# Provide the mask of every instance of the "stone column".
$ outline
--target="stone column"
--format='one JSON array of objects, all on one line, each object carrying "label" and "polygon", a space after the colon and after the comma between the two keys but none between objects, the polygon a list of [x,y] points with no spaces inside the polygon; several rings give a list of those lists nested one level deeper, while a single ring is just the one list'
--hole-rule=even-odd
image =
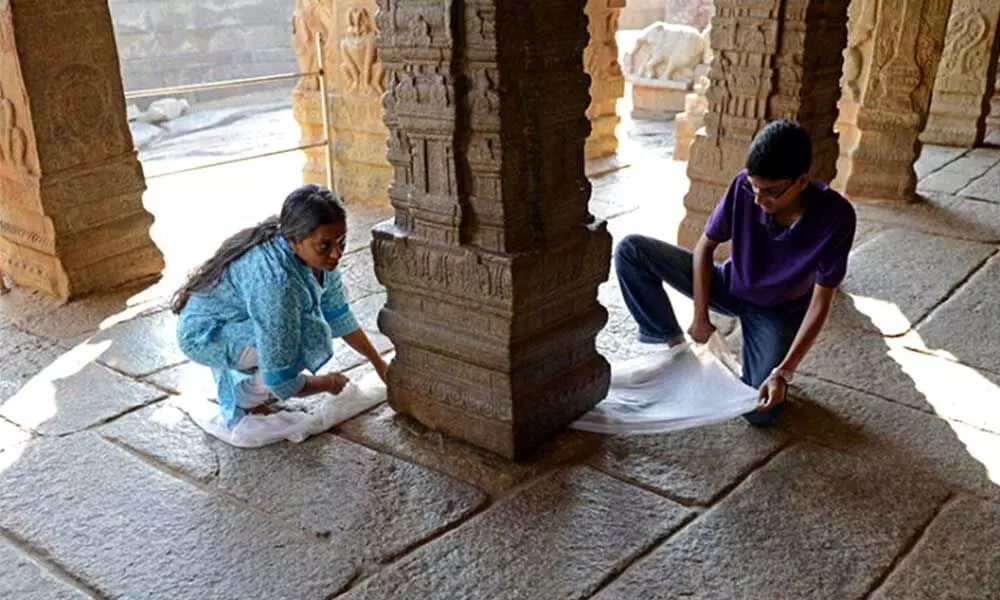
[{"label": "stone column", "polygon": [[954,0],[946,34],[945,43],[934,87],[929,118],[920,140],[924,143],[970,148],[982,143],[985,136],[986,122],[995,88],[997,60],[1000,53],[1000,37],[997,33],[1000,16],[1000,2],[993,0]]},{"label": "stone column", "polygon": [[850,7],[851,31],[845,58],[841,111],[837,126],[840,136],[840,154],[834,186],[855,202],[902,203],[915,201],[916,176],[913,167],[920,151],[919,135],[926,124],[933,86],[944,40],[952,0],[855,0]]},{"label": "stone column", "polygon": [[716,0],[716,13],[712,20],[711,43],[715,56],[709,76],[711,82],[708,93],[710,107],[705,119],[705,134],[697,136],[692,146],[688,170],[691,187],[685,201],[687,213],[679,232],[679,243],[692,248],[702,232],[707,217],[726,190],[731,180],[744,166],[746,152],[755,134],[769,121],[785,118],[796,120],[809,131],[814,145],[813,176],[826,182],[833,178],[837,153],[837,139],[833,132],[839,88],[838,83],[846,37],[847,0],[795,0],[747,3],[742,0]]},{"label": "stone column", "polygon": [[[319,69],[314,38],[317,32],[323,36],[327,92],[331,123],[330,133],[334,189],[349,203],[386,203],[391,168],[385,156],[388,133],[382,120],[380,101],[384,88],[384,76],[375,45],[374,0],[327,1],[298,0],[293,26],[293,44],[303,72]],[[293,111],[302,129],[302,144],[323,142],[324,136],[318,80],[314,77],[302,79],[293,94]],[[326,156],[323,148],[306,150],[307,161],[303,175],[304,182],[326,185]]]},{"label": "stone column", "polygon": [[163,270],[163,257],[148,235],[153,218],[141,205],[145,182],[129,130],[112,23],[106,0],[81,0],[77,2],[37,2],[30,0],[0,0],[0,269],[15,282],[67,299],[155,277]]},{"label": "stone column", "polygon": [[625,79],[618,61],[618,48],[616,40],[620,12],[625,5],[625,0],[588,0],[585,9],[588,18],[590,41],[584,52],[584,67],[591,80],[590,92],[591,100],[587,115],[591,123],[591,132],[586,142],[585,154],[587,161],[612,156],[617,152],[618,142],[615,130],[620,121],[616,111],[618,100],[624,95]]},{"label": "stone column", "polygon": [[378,45],[388,76],[384,106],[393,176],[389,194],[396,218],[375,228],[373,248],[377,278],[388,288],[388,301],[379,316],[379,326],[394,342],[397,354],[389,371],[389,404],[426,425],[507,457],[521,458],[606,396],[609,366],[595,348],[595,337],[608,318],[597,300],[597,286],[608,277],[611,240],[603,223],[595,223],[587,210],[590,187],[584,173],[584,147],[587,131],[588,82],[581,61],[587,41],[587,26],[581,0],[379,0]]}]

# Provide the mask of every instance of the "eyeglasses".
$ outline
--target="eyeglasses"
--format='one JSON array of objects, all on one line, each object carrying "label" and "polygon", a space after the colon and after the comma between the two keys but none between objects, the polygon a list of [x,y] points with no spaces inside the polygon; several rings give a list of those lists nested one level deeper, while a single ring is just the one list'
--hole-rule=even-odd
[{"label": "eyeglasses", "polygon": [[774,192],[766,190],[759,190],[753,187],[748,181],[744,180],[742,184],[744,190],[756,197],[772,201],[776,201],[784,195],[797,183],[794,180],[778,192]]}]

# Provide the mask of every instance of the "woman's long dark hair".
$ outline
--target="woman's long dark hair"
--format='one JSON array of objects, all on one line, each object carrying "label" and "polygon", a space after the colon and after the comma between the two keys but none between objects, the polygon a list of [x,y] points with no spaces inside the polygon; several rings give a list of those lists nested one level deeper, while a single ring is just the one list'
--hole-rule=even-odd
[{"label": "woman's long dark hair", "polygon": [[256,246],[269,241],[280,235],[292,242],[300,242],[310,236],[318,226],[342,223],[346,218],[345,210],[337,197],[328,189],[309,183],[293,191],[285,200],[279,217],[271,217],[257,225],[240,231],[224,241],[213,257],[191,274],[186,282],[174,295],[171,305],[172,312],[179,314],[186,305],[192,294],[209,289],[217,283],[229,265]]}]

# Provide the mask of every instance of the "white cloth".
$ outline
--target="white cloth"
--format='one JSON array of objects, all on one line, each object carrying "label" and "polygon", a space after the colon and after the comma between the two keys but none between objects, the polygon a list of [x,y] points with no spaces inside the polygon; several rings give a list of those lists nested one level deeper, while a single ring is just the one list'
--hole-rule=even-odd
[{"label": "white cloth", "polygon": [[607,434],[664,433],[721,422],[755,410],[757,405],[757,390],[742,383],[724,363],[733,362],[723,354],[721,339],[716,338],[707,345],[693,346],[687,343],[649,355],[612,365],[610,388],[606,399],[571,425],[574,429]]},{"label": "white cloth", "polygon": [[233,446],[244,448],[256,448],[284,440],[299,443],[311,436],[328,430],[386,400],[386,389],[376,373],[373,372],[356,382],[350,381],[338,395],[323,394],[288,402],[290,408],[279,407],[277,412],[265,415],[251,414],[245,415],[232,427],[227,427],[218,405],[207,399],[189,397],[179,399],[178,406],[201,428],[211,435]]}]

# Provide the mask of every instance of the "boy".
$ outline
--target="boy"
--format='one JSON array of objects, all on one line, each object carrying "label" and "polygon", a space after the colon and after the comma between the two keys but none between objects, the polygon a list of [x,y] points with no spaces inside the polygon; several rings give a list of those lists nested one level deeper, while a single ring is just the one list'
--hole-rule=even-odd
[{"label": "boy", "polygon": [[[856,225],[855,210],[845,198],[822,183],[810,180],[812,148],[808,134],[797,124],[784,120],[771,123],[756,135],[746,158],[746,170],[735,177],[722,201],[715,208],[693,253],[659,240],[635,235],[626,237],[615,250],[615,264],[625,303],[639,326],[639,341],[676,346],[685,339],[663,286],[663,282],[694,299],[694,319],[688,333],[695,342],[705,343],[716,329],[709,319],[709,310],[740,319],[743,337],[743,382],[760,390],[758,411],[744,416],[753,425],[767,425],[773,421],[795,372],[826,323],[835,294],[845,276]],[[723,265],[713,265],[713,254],[719,244],[732,241],[731,259]]]}]

